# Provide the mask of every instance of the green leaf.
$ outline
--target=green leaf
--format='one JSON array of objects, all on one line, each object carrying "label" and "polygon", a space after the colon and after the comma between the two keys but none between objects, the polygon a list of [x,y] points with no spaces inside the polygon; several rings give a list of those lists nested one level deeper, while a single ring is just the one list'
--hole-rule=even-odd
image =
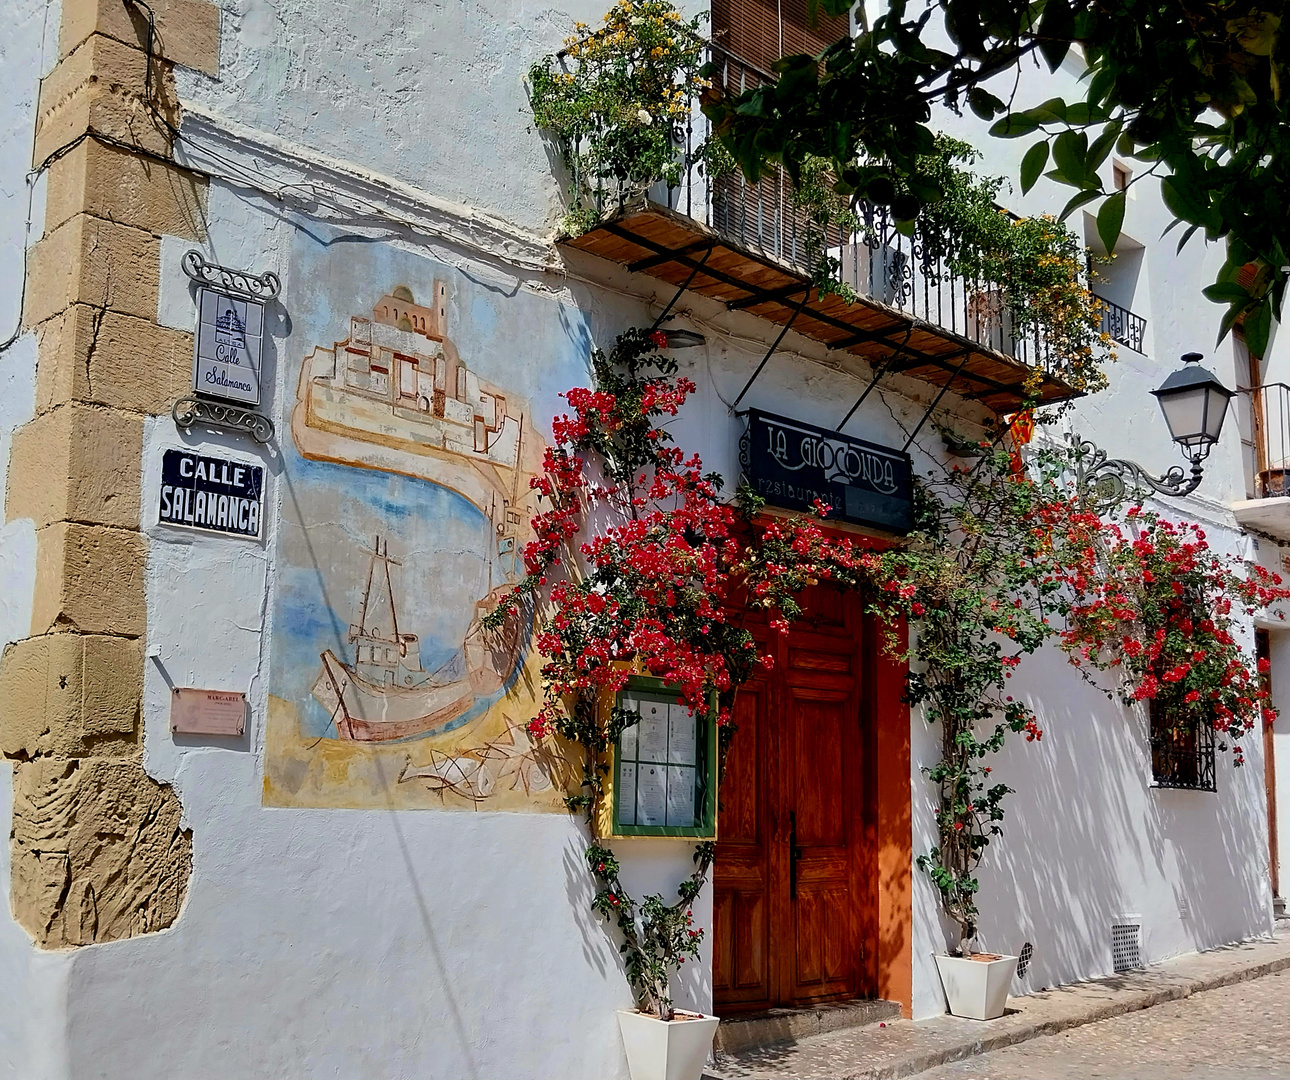
[{"label": "green leaf", "polygon": [[1024,112],[1025,115],[1041,123],[1066,122],[1067,105],[1061,97],[1054,97]]},{"label": "green leaf", "polygon": [[1101,196],[1102,192],[1098,189],[1088,189],[1079,192],[1070,199],[1059,215],[1059,220],[1064,220],[1078,207]]},{"label": "green leaf", "polygon": [[1162,196],[1167,208],[1179,218],[1192,223],[1208,227],[1214,215],[1204,194],[1192,184],[1179,175],[1164,177],[1161,186]]},{"label": "green leaf", "polygon": [[1047,0],[1038,26],[1039,48],[1051,70],[1055,71],[1061,64],[1069,50],[1075,27],[1074,13],[1068,0]]},{"label": "green leaf", "polygon": [[1205,297],[1217,303],[1230,303],[1235,302],[1244,303],[1251,298],[1247,290],[1234,282],[1227,282],[1219,281],[1207,287],[1202,291]]},{"label": "green leaf", "polygon": [[1105,126],[1102,133],[1094,142],[1089,150],[1086,163],[1089,174],[1093,174],[1098,170],[1109,155],[1112,147],[1120,133],[1121,121],[1113,121]]},{"label": "green leaf", "polygon": [[980,87],[974,87],[969,93],[969,104],[973,112],[983,120],[990,121],[999,113],[1005,111],[1006,107],[999,98]]},{"label": "green leaf", "polygon": [[1225,314],[1221,322],[1216,344],[1221,342],[1241,315],[1244,307],[1240,304],[1233,304]]},{"label": "green leaf", "polygon": [[1108,254],[1113,253],[1121,231],[1125,212],[1126,196],[1125,191],[1118,191],[1107,198],[1100,207],[1097,217],[1097,226],[1098,234]]},{"label": "green leaf", "polygon": [[[1191,237],[1201,226],[1193,224],[1183,233],[1176,247],[1176,254],[1180,254],[1183,247]],[[1170,227],[1178,222],[1176,220]]]},{"label": "green leaf", "polygon": [[1055,167],[1065,182],[1073,186],[1083,186],[1087,178],[1087,170],[1085,164],[1088,148],[1088,141],[1086,133],[1067,130],[1057,136],[1052,147],[1052,155]]},{"label": "green leaf", "polygon": [[1014,138],[1026,135],[1034,131],[1039,127],[1039,123],[1024,113],[1012,113],[995,122],[989,130],[991,136],[1005,138]]},{"label": "green leaf", "polygon": [[1266,297],[1246,316],[1244,326],[1245,340],[1250,353],[1254,356],[1262,358],[1266,350],[1270,333],[1272,313],[1270,299]]},{"label": "green leaf", "polygon": [[1047,141],[1040,141],[1033,145],[1024,156],[1020,168],[1020,181],[1023,194],[1028,193],[1035,183],[1047,164],[1049,156],[1049,147]]}]

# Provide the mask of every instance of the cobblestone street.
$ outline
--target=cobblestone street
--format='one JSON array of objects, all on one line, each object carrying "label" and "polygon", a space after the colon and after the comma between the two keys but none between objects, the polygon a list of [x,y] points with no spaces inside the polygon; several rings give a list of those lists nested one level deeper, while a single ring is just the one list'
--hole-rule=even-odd
[{"label": "cobblestone street", "polygon": [[1290,973],[1276,973],[1259,979],[1198,993],[1189,997],[1031,1041],[918,1074],[919,1080],[1078,1080],[1216,1080],[1290,1077],[1290,1040],[1286,1036],[1290,1005]]}]

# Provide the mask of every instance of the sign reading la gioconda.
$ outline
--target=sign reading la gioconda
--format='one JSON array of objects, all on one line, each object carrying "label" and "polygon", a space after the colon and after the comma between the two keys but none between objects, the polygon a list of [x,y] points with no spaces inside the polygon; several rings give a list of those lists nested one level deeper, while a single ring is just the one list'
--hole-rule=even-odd
[{"label": "sign reading la gioconda", "polygon": [[748,428],[741,441],[741,461],[747,478],[756,493],[772,505],[795,510],[809,510],[817,499],[831,505],[830,519],[878,527],[889,532],[906,533],[912,528],[912,463],[906,453],[811,425],[755,410],[748,411]]}]

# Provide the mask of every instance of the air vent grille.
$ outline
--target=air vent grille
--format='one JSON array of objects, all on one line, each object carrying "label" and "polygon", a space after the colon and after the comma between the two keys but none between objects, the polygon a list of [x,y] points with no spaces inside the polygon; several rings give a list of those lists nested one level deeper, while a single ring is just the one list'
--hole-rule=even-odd
[{"label": "air vent grille", "polygon": [[1143,967],[1140,942],[1141,936],[1141,924],[1136,922],[1117,922],[1111,924],[1111,941],[1114,972],[1119,973],[1126,973]]}]

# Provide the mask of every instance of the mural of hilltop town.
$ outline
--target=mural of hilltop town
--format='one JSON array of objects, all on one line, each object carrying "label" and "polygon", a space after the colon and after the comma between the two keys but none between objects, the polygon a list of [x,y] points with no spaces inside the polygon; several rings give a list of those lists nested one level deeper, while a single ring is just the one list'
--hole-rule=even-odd
[{"label": "mural of hilltop town", "polygon": [[484,621],[523,572],[520,554],[537,507],[529,482],[540,468],[545,443],[534,420],[534,397],[554,399],[555,390],[585,380],[585,346],[562,308],[541,298],[483,287],[446,267],[391,249],[320,250],[306,239],[296,246],[289,354],[283,356],[286,392],[280,513],[263,801],[270,805],[560,811],[570,768],[557,749],[532,743],[523,727],[534,712],[538,681],[531,608],[511,612],[498,628]]}]

